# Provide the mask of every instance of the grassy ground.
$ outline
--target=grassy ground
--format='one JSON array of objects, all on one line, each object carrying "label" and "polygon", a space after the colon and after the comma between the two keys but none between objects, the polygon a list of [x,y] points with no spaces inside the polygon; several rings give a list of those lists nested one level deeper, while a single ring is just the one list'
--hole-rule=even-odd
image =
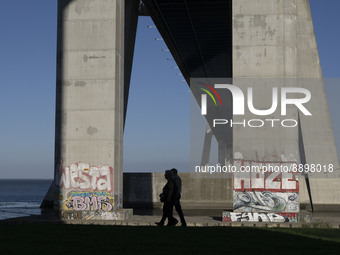
[{"label": "grassy ground", "polygon": [[288,229],[278,229],[214,227],[189,227],[185,228],[177,227],[132,227],[81,225],[0,225],[0,255],[18,254],[22,255],[27,254],[61,254],[65,253],[94,255],[103,254],[214,254],[278,254],[340,254],[340,229],[316,229],[312,228]]}]

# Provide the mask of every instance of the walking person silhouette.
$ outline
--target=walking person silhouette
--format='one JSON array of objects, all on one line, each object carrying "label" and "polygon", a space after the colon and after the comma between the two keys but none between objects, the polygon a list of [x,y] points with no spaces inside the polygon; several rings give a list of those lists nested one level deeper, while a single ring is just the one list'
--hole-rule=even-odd
[{"label": "walking person silhouette", "polygon": [[156,222],[155,224],[159,226],[164,226],[164,221],[165,223],[166,218],[168,218],[168,222],[167,226],[174,226],[178,223],[177,219],[173,217],[173,209],[176,199],[178,191],[178,188],[174,180],[174,173],[170,170],[166,170],[164,175],[167,182],[165,186],[163,187],[163,191],[160,195],[160,201],[164,203],[163,206],[163,214],[162,218],[160,222]]},{"label": "walking person silhouette", "polygon": [[185,220],[184,215],[182,211],[181,204],[180,204],[182,185],[182,181],[179,175],[178,174],[178,170],[174,168],[172,168],[171,171],[172,172],[174,176],[174,180],[175,184],[176,185],[178,190],[176,195],[174,205],[177,212],[180,218],[182,227],[187,225]]}]

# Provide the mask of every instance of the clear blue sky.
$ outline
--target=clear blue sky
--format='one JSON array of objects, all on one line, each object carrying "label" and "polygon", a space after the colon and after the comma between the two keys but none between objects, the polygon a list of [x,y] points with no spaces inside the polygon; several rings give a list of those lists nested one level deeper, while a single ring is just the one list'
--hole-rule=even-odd
[{"label": "clear blue sky", "polygon": [[[0,5],[0,71],[1,75],[0,94],[0,178],[40,178],[49,179],[53,178],[54,136],[55,102],[57,0],[13,0],[7,1],[1,0]],[[187,85],[178,74],[178,70],[172,68],[176,63],[166,60],[171,57],[169,52],[161,51],[166,48],[163,41],[154,40],[160,36],[156,29],[149,29],[146,25],[154,25],[149,17],[140,17],[131,84],[131,90],[124,141],[124,171],[161,171],[170,167],[184,169],[189,167],[190,153],[190,135],[189,130],[190,122],[190,96]],[[340,36],[339,32],[340,22],[339,12],[340,8],[340,0],[310,0],[323,72],[325,77],[340,77],[339,61],[340,57]],[[337,102],[338,95],[333,95],[332,102]]]}]

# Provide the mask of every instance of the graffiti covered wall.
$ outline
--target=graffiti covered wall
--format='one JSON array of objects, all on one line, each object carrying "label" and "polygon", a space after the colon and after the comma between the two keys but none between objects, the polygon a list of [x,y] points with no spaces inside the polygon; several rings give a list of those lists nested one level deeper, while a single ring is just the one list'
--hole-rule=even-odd
[{"label": "graffiti covered wall", "polygon": [[120,201],[119,195],[114,193],[113,168],[108,166],[94,166],[81,162],[64,167],[60,167],[56,174],[56,185],[59,192],[55,196],[55,205],[59,210],[61,219],[68,219],[91,220],[98,219],[116,219],[120,217],[112,210],[118,209],[121,202]]},{"label": "graffiti covered wall", "polygon": [[62,205],[62,209],[65,210],[73,210],[77,211],[90,210],[96,210],[109,211],[113,209],[114,203],[114,198],[110,193],[104,192],[79,192],[71,191],[73,192],[69,192],[66,200]]},{"label": "graffiti covered wall", "polygon": [[240,160],[235,160],[233,164],[237,166],[238,171],[234,173],[233,180],[233,206],[234,212],[227,217],[230,221],[271,222],[293,222],[297,221],[299,210],[299,185],[297,173],[292,172],[295,162],[267,162]]},{"label": "graffiti covered wall", "polygon": [[226,212],[227,211],[223,212],[223,219],[221,219],[225,222],[273,222],[280,223],[289,222],[294,223],[298,222],[298,214],[296,213],[258,213],[252,212],[246,213]]},{"label": "graffiti covered wall", "polygon": [[77,163],[60,169],[59,174],[57,172],[56,181],[57,186],[63,189],[75,189],[84,191],[89,190],[94,190],[112,192],[113,190],[113,171],[112,167],[106,166],[101,166],[99,167],[95,166],[91,166],[86,163]]},{"label": "graffiti covered wall", "polygon": [[123,220],[131,217],[132,213],[132,211],[126,210],[103,211],[95,210],[97,211],[78,211],[67,210],[63,211],[60,211],[59,218],[59,219],[66,220]]},{"label": "graffiti covered wall", "polygon": [[284,193],[280,192],[258,191],[253,191],[235,192],[234,190],[234,200],[233,202],[234,212],[260,212],[258,211],[267,212],[299,212],[299,208],[298,193]]}]

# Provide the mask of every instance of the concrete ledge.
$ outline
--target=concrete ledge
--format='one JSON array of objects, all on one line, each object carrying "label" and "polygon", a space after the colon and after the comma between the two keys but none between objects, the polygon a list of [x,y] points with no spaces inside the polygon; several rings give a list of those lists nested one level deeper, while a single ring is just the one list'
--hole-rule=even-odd
[{"label": "concrete ledge", "polygon": [[[84,221],[80,220],[64,221],[58,221],[42,220],[38,221],[22,220],[4,220],[0,221],[0,225],[14,225],[37,224],[54,224],[77,225],[95,225],[118,226],[143,227],[147,226],[152,227],[157,227],[154,222],[140,222],[116,221]],[[209,222],[187,222],[187,227],[231,227],[264,228],[306,228],[304,227],[317,228],[312,225],[306,225],[302,223],[265,223],[229,222],[230,223],[222,222],[217,222],[213,223]],[[340,224],[328,224],[327,227],[322,228],[329,228],[340,229]],[[175,227],[181,227],[179,225]]]},{"label": "concrete ledge", "polygon": [[[340,204],[313,204],[314,210],[314,211],[323,212],[340,212]],[[301,204],[301,208],[306,210],[308,211],[312,211],[311,206],[310,204]]]},{"label": "concrete ledge", "polygon": [[133,213],[133,209],[123,209],[125,208],[111,211],[85,211],[65,210],[55,211],[52,209],[42,209],[41,214],[42,212],[42,218],[45,219],[59,221],[104,221],[102,220],[111,221],[117,220],[120,221],[127,220],[132,217]]},{"label": "concrete ledge", "polygon": [[[191,216],[185,216],[188,227],[247,227],[254,228],[252,227],[261,228],[299,228],[303,227],[310,228],[340,228],[340,212],[336,213],[332,212],[327,212],[323,213],[317,213],[312,215],[310,223],[274,222],[222,222],[221,217],[203,215]],[[132,217],[126,220],[85,220],[65,220],[61,221],[54,218],[49,218],[41,216],[34,216],[8,219],[0,221],[0,224],[8,224],[12,225],[23,224],[57,224],[80,225],[94,225],[117,226],[136,226],[134,227],[143,226],[155,226],[156,228],[155,222],[159,222],[161,215],[133,215]],[[304,215],[309,212],[302,211],[303,216]],[[217,215],[214,211],[211,215]],[[218,212],[222,214],[222,211]],[[177,217],[176,213],[174,216]]]}]

